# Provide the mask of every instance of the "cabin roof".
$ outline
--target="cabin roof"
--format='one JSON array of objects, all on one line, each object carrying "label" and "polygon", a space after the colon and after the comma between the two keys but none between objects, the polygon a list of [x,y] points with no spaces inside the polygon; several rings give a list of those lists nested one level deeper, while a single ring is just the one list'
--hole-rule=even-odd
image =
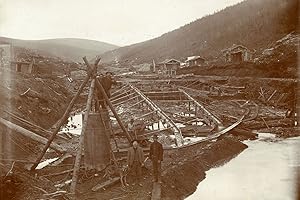
[{"label": "cabin roof", "polygon": [[223,49],[222,52],[225,53],[230,52],[231,54],[231,52],[235,53],[240,51],[241,50],[237,51],[236,50],[237,48],[241,48],[247,51],[252,51],[250,50],[246,47],[240,44],[239,45],[235,44],[232,45],[232,46],[226,49]]},{"label": "cabin roof", "polygon": [[166,64],[172,61],[174,61],[180,64],[181,62],[175,59],[168,59],[164,60],[165,61],[158,63],[161,64]]},{"label": "cabin roof", "polygon": [[187,62],[199,59],[205,60],[203,57],[199,56],[189,56],[191,57],[187,57],[186,63]]}]

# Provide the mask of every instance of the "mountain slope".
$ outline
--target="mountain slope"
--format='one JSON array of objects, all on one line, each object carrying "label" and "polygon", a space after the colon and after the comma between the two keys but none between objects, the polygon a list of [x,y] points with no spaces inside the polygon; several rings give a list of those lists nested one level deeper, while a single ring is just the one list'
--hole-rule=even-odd
[{"label": "mountain slope", "polygon": [[88,58],[92,58],[107,51],[109,51],[118,47],[114,45],[106,43],[93,40],[82,39],[70,38],[50,39],[44,40],[22,40],[0,37],[0,43],[9,43],[15,46],[21,47],[29,49],[34,49],[48,55],[60,57],[67,60],[72,61],[77,61],[82,62],[82,57],[87,56]]},{"label": "mountain slope", "polygon": [[252,49],[256,49],[258,52],[288,33],[296,29],[297,22],[298,4],[298,0],[248,0],[227,8],[215,14],[204,17],[193,22],[178,29],[165,34],[160,37],[140,43],[124,47],[102,54],[102,61],[107,62],[118,61],[124,65],[129,64],[137,64],[147,62],[151,62],[152,60],[161,61],[167,58],[174,58],[182,60],[188,56],[193,55],[201,55],[208,58],[212,58],[218,56],[223,49],[233,45],[231,44],[242,44]]}]

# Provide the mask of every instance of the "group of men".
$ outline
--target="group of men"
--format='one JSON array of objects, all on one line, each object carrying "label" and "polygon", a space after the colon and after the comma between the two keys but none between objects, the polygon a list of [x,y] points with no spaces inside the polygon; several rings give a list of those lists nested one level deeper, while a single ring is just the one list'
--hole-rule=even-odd
[{"label": "group of men", "polygon": [[[145,162],[143,149],[139,146],[139,144],[137,140],[133,140],[132,143],[132,147],[129,148],[128,152],[127,163],[133,179],[133,184],[134,186],[137,182],[139,186],[142,186],[141,180],[142,174],[142,167],[144,167],[144,162]],[[153,178],[154,183],[155,182],[160,182],[161,184],[161,163],[163,160],[163,149],[162,144],[158,142],[158,137],[159,136],[155,135],[153,137],[153,141],[150,146],[150,151],[149,158],[152,162],[154,180]]]},{"label": "group of men", "polygon": [[[142,186],[141,182],[142,170],[145,161],[143,149],[140,146],[141,143],[143,146],[143,140],[142,140],[136,136],[140,135],[145,129],[145,125],[141,124],[135,125],[133,118],[128,125],[128,130],[132,137],[133,136],[132,146],[129,148],[128,153],[127,163],[130,171],[133,177],[133,184],[138,183],[138,185]],[[158,142],[158,135],[153,135],[153,141],[150,146],[150,151],[149,158],[152,162],[153,170],[154,182],[161,182],[161,163],[163,160],[163,149],[162,144]],[[108,72],[105,75],[97,76],[97,78],[100,82],[108,98],[112,95],[110,94],[110,90],[113,84],[116,84],[116,81],[112,78],[112,73]],[[100,105],[104,109],[106,109],[104,94],[98,92],[97,95],[96,110],[100,109]]]}]

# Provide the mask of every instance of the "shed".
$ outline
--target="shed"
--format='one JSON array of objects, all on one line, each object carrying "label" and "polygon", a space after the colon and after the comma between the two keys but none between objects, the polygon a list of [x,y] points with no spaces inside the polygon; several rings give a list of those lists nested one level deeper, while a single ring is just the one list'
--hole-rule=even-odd
[{"label": "shed", "polygon": [[16,71],[16,72],[20,72],[30,74],[35,73],[37,69],[37,65],[35,63],[34,58],[31,62],[23,61],[24,60],[18,61],[12,61],[11,63],[12,69]]},{"label": "shed", "polygon": [[191,57],[187,57],[186,64],[187,67],[196,66],[201,66],[205,65],[205,59],[200,56],[189,56]]},{"label": "shed", "polygon": [[159,73],[160,72],[167,75],[172,76],[172,75],[176,75],[177,68],[178,70],[180,67],[181,62],[175,59],[166,59],[165,61],[158,63],[155,67],[155,71]]},{"label": "shed", "polygon": [[253,59],[253,57],[254,51],[249,50],[248,48],[242,45],[239,45],[233,44],[233,46],[227,49],[222,50],[222,53],[224,57],[226,62],[235,63],[247,62],[251,62]]}]

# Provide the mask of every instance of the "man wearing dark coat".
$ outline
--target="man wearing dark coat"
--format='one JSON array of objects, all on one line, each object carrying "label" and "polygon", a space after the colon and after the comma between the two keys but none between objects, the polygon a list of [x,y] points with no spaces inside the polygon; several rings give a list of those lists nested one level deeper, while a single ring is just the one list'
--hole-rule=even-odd
[{"label": "man wearing dark coat", "polygon": [[106,72],[106,76],[105,76],[101,79],[101,83],[104,89],[106,94],[108,97],[109,99],[111,95],[111,92],[110,91],[113,84],[116,84],[116,81],[113,79],[112,74],[111,72]]},{"label": "man wearing dark coat", "polygon": [[[100,82],[108,98],[112,97],[111,96],[111,92],[110,92],[112,85],[116,85],[116,81],[113,79],[112,74],[113,73],[107,72],[105,76],[97,76],[97,78]],[[97,106],[96,104],[97,109],[98,111],[100,104],[103,109],[107,109],[106,108],[105,102],[103,94],[99,91],[97,93],[98,102],[97,100]]]},{"label": "man wearing dark coat", "polygon": [[154,182],[160,182],[161,184],[161,163],[163,160],[163,149],[162,144],[157,141],[159,136],[155,135],[153,137],[154,142],[150,145],[150,153],[149,158],[151,159],[153,167]]}]

